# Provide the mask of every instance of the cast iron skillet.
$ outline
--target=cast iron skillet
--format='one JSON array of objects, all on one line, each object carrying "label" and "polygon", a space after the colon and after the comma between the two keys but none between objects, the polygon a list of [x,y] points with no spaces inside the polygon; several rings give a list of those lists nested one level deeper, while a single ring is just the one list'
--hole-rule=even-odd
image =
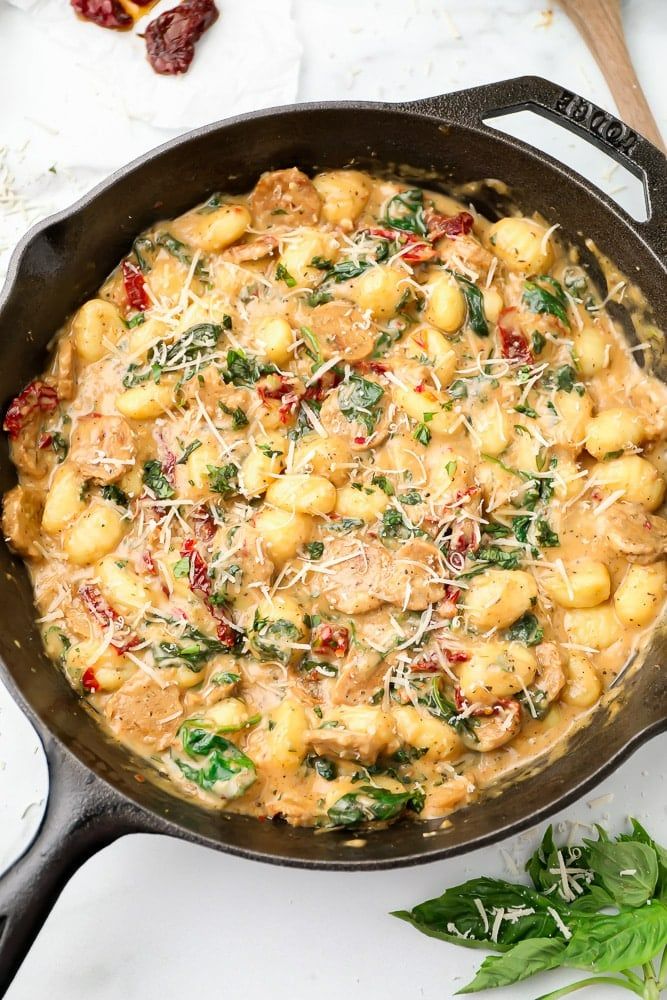
[{"label": "cast iron skillet", "polygon": [[[664,225],[667,196],[666,160],[658,150],[619,121],[583,99],[541,79],[526,77],[403,105],[335,103],[302,105],[259,112],[205,127],[152,151],[117,173],[69,209],[31,230],[14,254],[0,310],[0,400],[4,404],[44,367],[45,345],[66,316],[91,295],[129,247],[134,236],[159,218],[177,215],[216,190],[243,192],[253,186],[261,171],[295,164],[307,171],[355,162],[372,170],[391,163],[436,169],[443,185],[496,176],[512,186],[526,214],[536,210],[560,225],[566,238],[581,245],[584,233],[638,282],[654,310],[658,325],[667,329],[667,230]],[[657,638],[644,666],[623,684],[619,711],[604,707],[574,740],[568,753],[495,797],[457,813],[451,828],[424,839],[422,825],[399,824],[369,837],[364,849],[346,846],[344,835],[322,835],[241,816],[221,816],[171,795],[167,787],[145,776],[147,766],[105,735],[85,710],[63,677],[45,657],[35,624],[31,588],[22,564],[3,546],[0,552],[0,598],[3,610],[0,643],[2,676],[41,737],[49,763],[50,796],[41,828],[31,848],[0,882],[0,991],[4,992],[68,878],[91,855],[124,834],[141,831],[170,834],[256,860],[310,868],[378,870],[448,857],[492,842],[533,824],[576,798],[607,774],[644,741],[667,727],[667,684],[659,668],[667,643]],[[555,160],[483,124],[483,117],[528,108],[582,135],[644,180],[650,218],[640,225],[584,179]],[[0,490],[7,490],[15,480],[3,435],[0,459]]]}]

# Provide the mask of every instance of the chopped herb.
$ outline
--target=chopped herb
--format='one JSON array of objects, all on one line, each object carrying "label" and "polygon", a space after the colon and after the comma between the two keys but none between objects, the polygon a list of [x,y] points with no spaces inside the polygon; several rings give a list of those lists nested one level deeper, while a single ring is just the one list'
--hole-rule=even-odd
[{"label": "chopped herb", "polygon": [[228,351],[226,359],[226,369],[222,372],[224,381],[239,386],[252,386],[263,376],[277,373],[275,365],[268,363],[259,363],[255,357],[246,354],[241,350],[232,349]]},{"label": "chopped herb", "polygon": [[418,441],[424,446],[428,446],[431,440],[431,432],[427,425],[433,420],[435,413],[431,412],[424,412],[422,421],[418,423],[413,435],[414,439]]},{"label": "chopped herb", "polygon": [[[192,255],[190,249],[184,244],[168,233],[160,233],[156,238],[157,245],[162,247],[168,251],[172,256],[185,266],[189,268],[192,263]],[[195,268],[195,275],[205,280],[209,277],[207,268],[204,261],[200,259]]]},{"label": "chopped herb", "polygon": [[532,347],[533,353],[537,356],[541,354],[546,344],[546,339],[544,335],[538,331],[534,331],[532,334]]},{"label": "chopped herb", "polygon": [[455,399],[465,399],[468,395],[468,391],[466,383],[462,379],[457,379],[450,384],[447,391],[450,396]]},{"label": "chopped herb", "polygon": [[523,552],[519,549],[506,549],[495,546],[481,546],[474,554],[473,558],[477,561],[497,566],[502,569],[511,570],[518,568]]},{"label": "chopped herb", "polygon": [[406,505],[410,506],[419,505],[422,501],[422,496],[418,491],[414,489],[398,496],[398,501]]},{"label": "chopped herb", "polygon": [[306,544],[305,548],[309,558],[312,560],[318,560],[322,557],[324,550],[324,543],[320,541],[315,541]]},{"label": "chopped herb", "polygon": [[213,492],[221,494],[224,498],[228,498],[238,491],[238,477],[239,469],[234,463],[228,463],[222,467],[207,465],[207,471],[210,487]]},{"label": "chopped herb", "polygon": [[241,679],[240,675],[236,673],[227,671],[216,672],[210,679],[210,682],[215,685],[219,686],[238,683]]},{"label": "chopped herb", "polygon": [[178,465],[186,463],[190,455],[200,447],[202,442],[198,439],[196,439],[188,445],[181,456],[176,463]]},{"label": "chopped herb", "polygon": [[314,362],[317,367],[321,366],[323,359],[319,343],[311,328],[307,326],[301,326],[300,331],[303,338],[307,345],[305,349],[307,354]]},{"label": "chopped herb", "polygon": [[149,460],[144,464],[143,477],[143,483],[154,495],[157,499],[164,500],[174,498],[175,492],[164,473],[161,463],[156,460]]},{"label": "chopped herb", "polygon": [[392,496],[396,493],[393,484],[389,481],[385,475],[379,475],[377,474],[373,476],[371,481],[372,485],[376,485],[388,496]]},{"label": "chopped herb", "polygon": [[282,263],[279,263],[276,268],[275,275],[276,280],[280,281],[284,281],[288,288],[292,288],[296,286],[297,283],[295,278],[289,273]]},{"label": "chopped herb", "polygon": [[283,454],[283,451],[275,449],[269,444],[259,444],[257,449],[269,458],[276,457]]},{"label": "chopped herb", "polygon": [[179,559],[173,566],[173,573],[175,578],[178,579],[184,578],[188,576],[190,571],[190,559],[188,555]]},{"label": "chopped herb", "polygon": [[536,522],[536,537],[539,545],[545,547],[558,547],[560,543],[558,534],[552,530],[550,526],[546,520],[538,518]]},{"label": "chopped herb", "polygon": [[531,418],[537,418],[538,414],[534,409],[526,404],[519,404],[514,407],[515,411]]},{"label": "chopped herb", "polygon": [[162,666],[168,665],[175,661],[183,661],[183,665],[194,672],[199,672],[211,657],[220,653],[229,652],[229,648],[221,643],[218,639],[208,636],[193,626],[188,625],[183,632],[181,638],[183,640],[191,640],[185,644],[180,644],[174,641],[162,641],[155,651],[155,661]]},{"label": "chopped herb", "polygon": [[346,534],[363,526],[364,523],[363,519],[344,517],[338,520],[330,522],[327,526],[328,530],[343,534]]},{"label": "chopped herb", "polygon": [[122,507],[128,507],[130,502],[127,494],[116,484],[107,484],[102,487],[102,495],[104,499]]},{"label": "chopped herb", "polygon": [[608,461],[616,459],[622,456],[624,453],[622,449],[619,450],[611,451],[604,454],[603,461]]},{"label": "chopped herb", "polygon": [[241,407],[231,408],[229,407],[220,400],[219,405],[221,410],[227,415],[232,417],[232,429],[237,430],[247,426],[249,422],[245,411]]},{"label": "chopped herb", "polygon": [[155,249],[153,242],[149,238],[143,237],[138,237],[133,244],[132,251],[136,257],[139,268],[145,274],[151,270],[151,265],[146,256],[153,253]]}]

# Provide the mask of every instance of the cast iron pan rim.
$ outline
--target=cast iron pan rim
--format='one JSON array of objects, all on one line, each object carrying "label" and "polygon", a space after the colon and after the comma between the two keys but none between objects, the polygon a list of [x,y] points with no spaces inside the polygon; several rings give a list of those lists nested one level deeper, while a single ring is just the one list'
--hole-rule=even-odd
[{"label": "cast iron pan rim", "polygon": [[[84,210],[102,194],[123,181],[137,169],[160,158],[164,154],[213,132],[250,121],[323,111],[401,113],[446,123],[425,106],[430,99],[409,102],[343,101],[307,102],[276,106],[218,120],[191,130],[148,150],[114,171],[71,204],[37,222],[27,230],[13,251],[0,295],[0,313],[10,297],[20,276],[24,256],[32,243],[54,225],[74,217]],[[577,185],[586,194],[615,216],[616,220],[631,230],[632,236],[645,242],[635,220],[612,199],[571,167],[524,141],[486,125],[481,120],[477,123],[452,122],[456,128],[484,134],[504,146],[519,150],[534,161],[536,166],[547,165],[569,182]],[[536,76],[524,76],[500,81],[492,86],[499,89],[520,81],[528,87],[533,80],[536,85],[551,85],[546,79]],[[451,101],[474,88],[442,95]],[[667,274],[667,262],[651,251],[655,259]]]},{"label": "cast iron pan rim", "polygon": [[[667,730],[667,718],[646,728],[629,740],[584,780],[566,789],[558,798],[520,819],[499,827],[492,833],[476,838],[474,842],[438,848],[427,854],[404,854],[385,860],[364,860],[361,847],[359,857],[342,860],[297,860],[289,856],[230,846],[215,839],[193,834],[184,826],[161,817],[167,828],[156,832],[171,835],[245,859],[295,869],[331,871],[382,871],[428,864],[467,854],[492,845],[534,827],[579,799],[616,771],[620,765],[652,738]],[[382,831],[364,832],[351,830],[344,839],[375,837]],[[426,820],[423,824],[425,833],[434,828]],[[312,835],[321,837],[345,835],[337,833]]]}]

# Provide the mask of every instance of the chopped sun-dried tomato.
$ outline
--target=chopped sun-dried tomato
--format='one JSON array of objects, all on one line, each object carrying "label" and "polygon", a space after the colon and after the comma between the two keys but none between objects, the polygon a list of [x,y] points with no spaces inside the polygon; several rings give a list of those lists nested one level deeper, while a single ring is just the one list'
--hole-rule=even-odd
[{"label": "chopped sun-dried tomato", "polygon": [[96,24],[100,27],[119,30],[127,30],[133,25],[133,19],[124,9],[118,0],[70,0],[71,5],[79,17]]},{"label": "chopped sun-dried tomato", "polygon": [[22,430],[31,417],[35,414],[52,412],[58,406],[58,397],[55,389],[41,380],[35,380],[26,387],[12,402],[7,410],[3,424],[4,431],[8,433],[11,438],[16,438]]},{"label": "chopped sun-dried tomato", "polygon": [[144,277],[139,267],[135,264],[128,260],[123,260],[122,265],[123,283],[129,305],[134,309],[143,312],[149,307],[150,301],[146,289],[146,285]]},{"label": "chopped sun-dried tomato", "polygon": [[141,560],[141,564],[144,571],[145,572],[151,575],[157,575],[157,569],[152,554],[149,550],[145,550],[142,555]]},{"label": "chopped sun-dried tomato", "polygon": [[102,595],[99,589],[93,584],[84,584],[79,589],[79,595],[85,605],[92,616],[101,626],[105,627],[119,619],[119,615],[108,603]]},{"label": "chopped sun-dried tomato", "polygon": [[434,242],[444,237],[453,238],[469,234],[472,229],[474,221],[473,216],[467,212],[461,212],[454,216],[448,217],[434,211],[426,209],[425,218],[429,240]]},{"label": "chopped sun-dried tomato", "polygon": [[434,657],[411,663],[410,669],[412,672],[427,673],[434,673],[439,672],[440,668],[439,662]]},{"label": "chopped sun-dried tomato", "polygon": [[194,591],[201,591],[205,596],[210,596],[211,592],[211,580],[209,576],[207,564],[199,552],[196,547],[196,543],[194,539],[186,539],[181,548],[181,558],[189,558],[189,574],[188,574],[190,589]]},{"label": "chopped sun-dried tomato", "polygon": [[508,360],[516,360],[525,363],[531,363],[533,359],[527,338],[517,323],[518,311],[514,306],[503,310],[500,314],[498,321],[498,333],[502,357]]},{"label": "chopped sun-dried tomato", "polygon": [[431,260],[436,256],[436,252],[424,238],[417,235],[400,230],[383,228],[371,228],[367,230],[368,235],[380,238],[398,242],[401,248],[409,248],[401,254],[403,260],[408,263],[420,263]]},{"label": "chopped sun-dried tomato", "polygon": [[470,658],[470,654],[462,650],[456,650],[445,648],[444,652],[449,662],[454,663],[458,663],[467,662]]},{"label": "chopped sun-dried tomato", "polygon": [[81,682],[82,686],[85,691],[96,692],[101,688],[98,680],[92,667],[88,667],[84,672],[81,678]]},{"label": "chopped sun-dried tomato", "polygon": [[341,657],[345,656],[349,648],[349,631],[347,627],[334,625],[327,623],[321,623],[314,629],[312,637],[312,648],[314,652],[321,653],[332,652],[336,657]]},{"label": "chopped sun-dried tomato", "polygon": [[354,439],[354,443],[358,445],[363,445],[367,442],[367,438],[363,436],[356,436]]},{"label": "chopped sun-dried tomato", "polygon": [[145,33],[148,60],[153,69],[160,74],[178,74],[186,72],[194,57],[194,46],[201,36],[220,16],[213,0],[185,0],[179,6],[163,13],[149,24]]}]

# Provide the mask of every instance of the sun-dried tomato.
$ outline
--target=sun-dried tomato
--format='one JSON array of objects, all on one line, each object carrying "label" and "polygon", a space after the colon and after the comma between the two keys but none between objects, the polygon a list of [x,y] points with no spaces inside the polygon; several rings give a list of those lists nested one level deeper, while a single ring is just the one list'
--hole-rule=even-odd
[{"label": "sun-dried tomato", "polygon": [[187,71],[194,57],[194,46],[201,36],[220,16],[213,0],[186,0],[177,7],[160,15],[148,25],[145,34],[148,62],[157,73],[170,75],[183,73]]},{"label": "sun-dried tomato", "polygon": [[81,682],[82,686],[85,691],[96,692],[101,688],[98,680],[92,667],[88,667],[84,672],[81,678]]},{"label": "sun-dried tomato", "polygon": [[142,554],[141,559],[141,564],[145,573],[152,575],[157,575],[157,570],[154,559],[151,552],[149,550],[145,550]]},{"label": "sun-dried tomato", "polygon": [[55,389],[40,380],[35,380],[26,387],[12,402],[7,410],[3,424],[4,431],[8,433],[11,438],[16,438],[29,420],[34,414],[51,412],[58,406],[58,397]]},{"label": "sun-dried tomato", "polygon": [[425,220],[428,231],[428,237],[430,241],[434,242],[444,237],[453,238],[469,234],[472,229],[474,221],[473,216],[467,212],[461,212],[454,216],[448,217],[431,210],[425,210]]},{"label": "sun-dried tomato", "polygon": [[466,714],[475,717],[487,717],[499,713],[504,710],[510,710],[515,713],[520,707],[515,699],[509,698],[499,698],[492,706],[482,705],[476,702],[471,709],[471,704],[463,694],[460,687],[456,686],[454,694],[455,705],[458,713],[466,712]]},{"label": "sun-dried tomato", "polygon": [[79,589],[79,595],[85,605],[92,616],[101,626],[106,627],[111,623],[118,621],[119,617],[117,613],[108,603],[102,595],[99,589],[94,584],[84,584]]},{"label": "sun-dried tomato", "polygon": [[194,591],[201,591],[205,596],[210,596],[212,586],[206,563],[196,547],[196,543],[194,539],[188,539],[184,541],[181,550],[181,557],[189,559],[189,571],[188,576],[190,589]]},{"label": "sun-dried tomato", "polygon": [[122,269],[124,288],[129,304],[132,308],[142,312],[149,308],[150,302],[146,289],[146,283],[143,275],[139,267],[128,260],[122,261]]},{"label": "sun-dried tomato", "polygon": [[383,228],[371,228],[367,230],[368,235],[378,238],[398,242],[401,248],[410,247],[401,255],[403,260],[409,263],[420,263],[431,260],[436,256],[436,252],[424,238],[417,235],[400,230]]},{"label": "sun-dried tomato", "polygon": [[440,671],[440,665],[436,658],[428,658],[411,664],[410,669],[412,672],[427,673],[435,673]]},{"label": "sun-dried tomato", "polygon": [[319,653],[333,652],[335,656],[342,657],[347,654],[349,647],[349,631],[347,627],[334,625],[327,623],[321,623],[314,629],[311,642],[313,651]]},{"label": "sun-dried tomato", "polygon": [[448,661],[452,663],[458,663],[467,662],[470,658],[470,654],[462,650],[456,650],[445,648],[444,651]]},{"label": "sun-dried tomato", "polygon": [[134,21],[117,0],[70,0],[71,5],[79,17],[96,24],[100,27],[119,30],[128,30],[132,25]]},{"label": "sun-dried tomato", "polygon": [[514,306],[503,310],[500,314],[498,322],[498,331],[501,353],[502,357],[508,360],[516,360],[525,363],[531,363],[533,359],[527,338],[517,323],[518,311]]}]

